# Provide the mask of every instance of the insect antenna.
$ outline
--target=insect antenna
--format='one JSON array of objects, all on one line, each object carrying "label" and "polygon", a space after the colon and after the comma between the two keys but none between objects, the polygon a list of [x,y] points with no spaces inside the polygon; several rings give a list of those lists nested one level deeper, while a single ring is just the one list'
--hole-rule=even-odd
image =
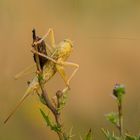
[{"label": "insect antenna", "polygon": [[4,124],[6,124],[9,119],[10,119],[20,106],[30,94],[25,93],[23,97],[21,99],[16,106],[8,116],[4,121]]}]

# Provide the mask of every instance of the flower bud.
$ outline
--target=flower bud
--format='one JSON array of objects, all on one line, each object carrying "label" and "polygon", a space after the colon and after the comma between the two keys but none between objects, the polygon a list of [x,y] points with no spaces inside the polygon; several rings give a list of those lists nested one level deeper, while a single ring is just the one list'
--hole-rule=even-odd
[{"label": "flower bud", "polygon": [[123,97],[121,96],[125,94],[125,89],[124,85],[120,84],[116,84],[113,90],[113,95],[117,98]]}]

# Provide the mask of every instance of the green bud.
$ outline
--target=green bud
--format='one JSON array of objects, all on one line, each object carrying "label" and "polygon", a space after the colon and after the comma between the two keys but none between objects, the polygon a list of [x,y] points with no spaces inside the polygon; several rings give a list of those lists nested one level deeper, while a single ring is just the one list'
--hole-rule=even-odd
[{"label": "green bud", "polygon": [[120,84],[116,84],[113,90],[113,95],[117,98],[123,97],[121,96],[125,94],[125,89],[124,85]]}]

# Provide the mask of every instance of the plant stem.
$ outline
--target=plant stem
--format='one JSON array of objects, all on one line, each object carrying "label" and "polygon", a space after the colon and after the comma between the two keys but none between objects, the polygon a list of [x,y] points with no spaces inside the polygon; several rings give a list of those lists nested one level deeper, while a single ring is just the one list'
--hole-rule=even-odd
[{"label": "plant stem", "polygon": [[[43,79],[41,78],[41,80],[40,81],[40,77],[42,77],[43,77],[42,73],[43,73],[41,68],[38,54],[35,54],[36,64],[37,69],[38,73],[38,81],[42,92],[42,96],[44,97],[46,104],[46,105],[51,111],[54,116],[56,124],[61,128],[59,132],[57,132],[59,139],[60,140],[65,140],[65,132],[62,131],[62,126],[60,118],[60,113],[58,112],[56,107],[54,107],[51,101],[48,96],[48,95],[44,86]],[[33,44],[35,41],[36,41],[36,37],[35,30],[33,30]],[[34,45],[34,48],[37,52],[38,50],[38,46],[34,44],[32,45]]]},{"label": "plant stem", "polygon": [[120,136],[123,136],[123,118],[122,105],[122,100],[120,100],[118,104],[118,108],[119,118],[119,127],[118,127],[120,134]]},{"label": "plant stem", "polygon": [[58,113],[58,112],[54,106],[53,105],[49,98],[47,93],[44,87],[40,81],[40,85],[42,92],[42,94],[45,100],[47,107],[50,109],[54,116],[55,120],[55,121],[58,127],[59,126],[61,129],[61,131],[56,133],[58,134],[59,137],[59,140],[64,140],[64,131],[63,133],[62,128],[60,117],[60,113]]}]

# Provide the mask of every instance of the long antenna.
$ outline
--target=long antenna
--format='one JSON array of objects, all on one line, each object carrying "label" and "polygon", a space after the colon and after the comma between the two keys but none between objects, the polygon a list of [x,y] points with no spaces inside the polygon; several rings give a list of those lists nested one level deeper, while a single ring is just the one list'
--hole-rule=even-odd
[{"label": "long antenna", "polygon": [[27,93],[29,91],[27,91],[16,106],[13,110],[4,121],[4,124],[8,123],[7,122],[13,115],[17,110],[19,107],[25,100],[25,99],[31,94]]},{"label": "long antenna", "polygon": [[[30,94],[29,95],[29,90],[27,90],[19,102],[16,106],[8,116],[4,121],[4,124],[8,123],[7,122],[13,115],[17,110],[19,107],[25,100]],[[33,29],[32,32],[33,43],[36,39],[36,36],[35,29]]]}]

